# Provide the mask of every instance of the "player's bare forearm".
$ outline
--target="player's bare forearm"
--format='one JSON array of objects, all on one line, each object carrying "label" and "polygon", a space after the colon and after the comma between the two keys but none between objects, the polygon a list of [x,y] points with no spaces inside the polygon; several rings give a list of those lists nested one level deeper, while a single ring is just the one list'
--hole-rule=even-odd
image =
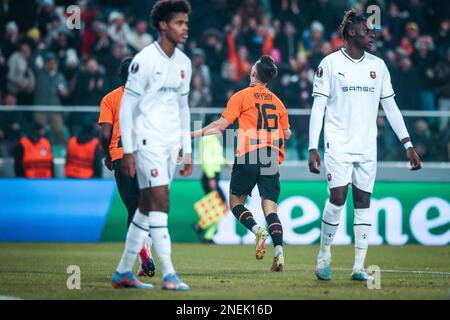
[{"label": "player's bare forearm", "polygon": [[110,170],[112,170],[111,156],[109,150],[109,146],[111,142],[113,128],[112,124],[108,123],[101,123],[101,143],[105,156],[105,166]]},{"label": "player's bare forearm", "polygon": [[128,153],[129,154],[124,154],[121,164],[121,168],[122,172],[125,176],[134,177],[136,172],[135,169],[135,162],[134,158],[132,154]]},{"label": "player's bare forearm", "polygon": [[221,117],[221,118],[213,122],[207,126],[198,130],[196,130],[191,133],[191,137],[194,138],[202,136],[213,135],[221,134],[230,124],[225,118]]}]

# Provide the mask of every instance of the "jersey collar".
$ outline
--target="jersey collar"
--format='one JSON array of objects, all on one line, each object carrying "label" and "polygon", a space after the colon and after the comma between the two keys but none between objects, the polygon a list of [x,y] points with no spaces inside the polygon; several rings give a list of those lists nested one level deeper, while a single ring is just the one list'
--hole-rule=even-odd
[{"label": "jersey collar", "polygon": [[160,46],[158,42],[159,41],[154,41],[155,46],[157,50],[165,59],[171,60],[175,57],[176,51],[176,47],[171,57],[167,56],[167,55]]},{"label": "jersey collar", "polygon": [[365,56],[366,56],[366,52],[364,50],[363,56],[359,59],[354,59],[347,54],[345,50],[345,48],[341,48],[341,50],[340,50],[345,57],[354,63],[357,64],[364,60]]}]

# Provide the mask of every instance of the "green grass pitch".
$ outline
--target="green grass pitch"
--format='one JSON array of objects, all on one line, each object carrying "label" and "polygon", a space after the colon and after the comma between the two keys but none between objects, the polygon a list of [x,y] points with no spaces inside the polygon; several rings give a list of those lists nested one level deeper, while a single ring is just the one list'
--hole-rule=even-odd
[{"label": "green grass pitch", "polygon": [[[441,247],[407,246],[398,247],[382,246],[369,248],[366,265],[378,265],[381,269],[381,289],[369,290],[365,284],[351,281],[350,274],[353,261],[353,246],[339,246],[333,248],[333,280],[328,282],[318,281],[313,273],[318,246],[285,246],[286,271],[280,273],[270,273],[273,249],[269,248],[265,258],[259,261],[255,259],[253,246],[230,246],[187,244],[174,244],[172,252],[174,264],[181,278],[191,286],[192,290],[188,292],[168,292],[160,289],[161,275],[158,269],[155,278],[144,278],[144,282],[149,282],[155,285],[155,289],[148,291],[133,289],[112,289],[111,278],[123,250],[124,243],[74,244],[34,244],[0,243],[0,298],[13,297],[24,299],[226,299],[234,300],[245,299],[267,300],[280,299],[449,299],[450,277],[450,246]],[[69,290],[66,283],[69,276],[66,269],[70,265],[78,265],[81,270],[81,290]]]}]

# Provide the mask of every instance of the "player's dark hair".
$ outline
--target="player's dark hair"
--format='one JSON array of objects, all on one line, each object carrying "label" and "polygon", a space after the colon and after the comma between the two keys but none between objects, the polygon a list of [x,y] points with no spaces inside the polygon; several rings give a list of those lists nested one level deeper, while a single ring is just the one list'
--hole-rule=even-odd
[{"label": "player's dark hair", "polygon": [[256,64],[257,78],[264,83],[267,83],[274,79],[277,75],[278,74],[278,70],[272,57],[264,54]]},{"label": "player's dark hair", "polygon": [[177,13],[184,13],[189,14],[191,11],[191,6],[187,0],[159,0],[154,6],[151,12],[151,19],[152,25],[155,29],[160,30],[159,22],[164,21],[169,22],[173,15]]},{"label": "player's dark hair", "polygon": [[362,22],[367,22],[367,17],[366,17],[362,15],[358,15],[355,9],[353,8],[350,10],[345,12],[343,19],[340,26],[344,39],[348,40],[349,36],[349,31],[351,26]]},{"label": "player's dark hair", "polygon": [[122,60],[119,67],[119,72],[120,82],[123,87],[126,84],[128,76],[128,70],[130,65],[132,61],[132,57],[127,57]]}]

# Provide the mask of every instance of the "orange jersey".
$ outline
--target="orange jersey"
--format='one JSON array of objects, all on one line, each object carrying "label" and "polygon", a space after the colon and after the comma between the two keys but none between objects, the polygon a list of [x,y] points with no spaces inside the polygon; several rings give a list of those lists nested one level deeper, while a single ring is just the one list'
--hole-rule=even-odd
[{"label": "orange jersey", "polygon": [[111,140],[109,147],[109,151],[111,156],[111,160],[114,161],[123,157],[123,149],[121,145],[121,141],[119,121],[119,113],[121,101],[124,93],[124,87],[122,86],[114,90],[109,93],[102,99],[100,107],[100,114],[98,122],[99,124],[104,123],[108,123],[113,125],[113,130]]},{"label": "orange jersey", "polygon": [[264,86],[256,85],[258,86],[249,87],[238,92],[231,97],[225,110],[222,115],[228,122],[233,123],[237,118],[239,123],[238,136],[238,144],[236,152],[236,156],[242,156],[249,152],[266,147],[276,148],[279,152],[278,162],[281,164],[284,158],[284,137],[283,130],[289,129],[289,122],[286,108],[279,98]]}]

